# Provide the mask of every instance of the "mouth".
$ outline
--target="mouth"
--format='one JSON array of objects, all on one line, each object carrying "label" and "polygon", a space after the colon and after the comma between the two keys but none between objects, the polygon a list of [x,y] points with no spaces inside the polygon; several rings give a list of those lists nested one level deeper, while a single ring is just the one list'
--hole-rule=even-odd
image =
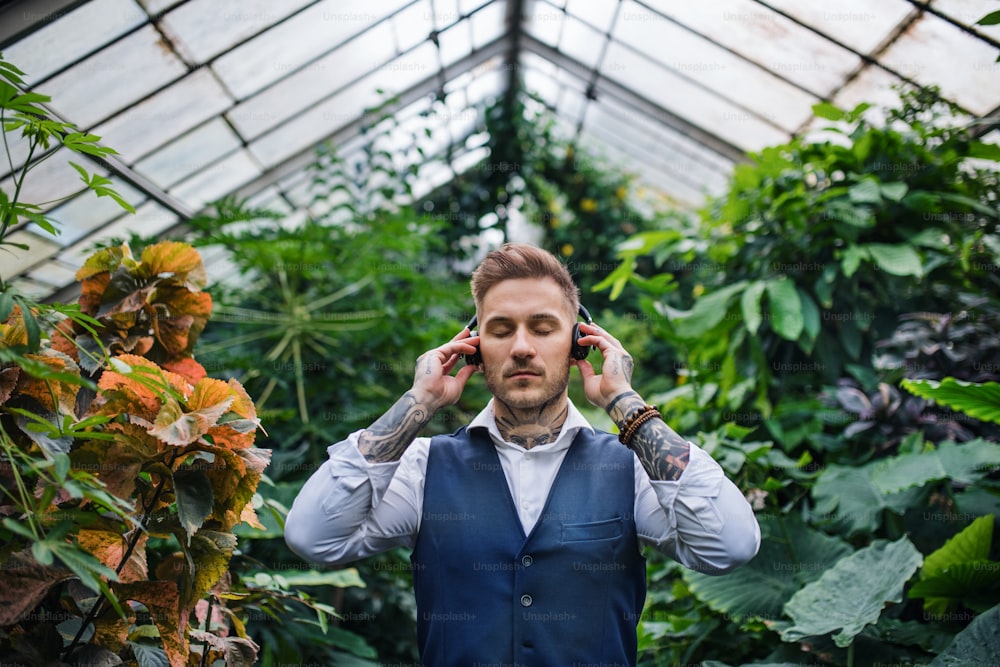
[{"label": "mouth", "polygon": [[537,372],[525,370],[517,370],[507,374],[507,378],[518,380],[528,379],[541,376],[541,374]]}]

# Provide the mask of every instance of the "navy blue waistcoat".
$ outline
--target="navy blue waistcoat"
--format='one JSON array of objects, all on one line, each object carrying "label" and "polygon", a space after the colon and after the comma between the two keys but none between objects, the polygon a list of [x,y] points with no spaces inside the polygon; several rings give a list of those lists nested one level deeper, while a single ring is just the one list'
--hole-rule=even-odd
[{"label": "navy blue waistcoat", "polygon": [[475,667],[491,665],[538,667],[566,667],[590,665],[636,665],[636,626],[645,600],[645,561],[639,550],[634,517],[634,454],[608,433],[579,431],[558,472],[540,518],[529,535],[525,536],[494,445],[483,428],[470,432],[463,428],[454,434],[432,438],[429,451],[421,523],[412,557],[421,663],[429,667]]}]

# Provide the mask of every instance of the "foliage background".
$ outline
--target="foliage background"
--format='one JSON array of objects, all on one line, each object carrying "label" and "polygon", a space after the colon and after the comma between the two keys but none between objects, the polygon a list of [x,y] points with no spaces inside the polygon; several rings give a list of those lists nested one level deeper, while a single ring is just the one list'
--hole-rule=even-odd
[{"label": "foliage background", "polygon": [[[559,136],[542,107],[524,90],[483,111],[493,144],[490,158],[441,189],[415,201],[408,178],[423,155],[390,153],[382,142],[395,120],[376,109],[369,114],[369,150],[356,164],[344,164],[332,146],[320,150],[311,169],[314,200],[304,221],[228,199],[192,223],[189,241],[206,251],[224,249],[239,278],[209,287],[214,310],[198,341],[198,360],[209,374],[245,386],[267,431],[257,442],[274,453],[252,501],[260,524],[233,527],[240,544],[225,562],[228,590],[216,592],[228,622],[204,625],[219,634],[230,625],[257,648],[259,664],[416,664],[415,615],[406,553],[400,549],[347,567],[318,570],[289,553],[282,539],[283,518],[301,484],[323,462],[327,446],[375,420],[412,382],[413,359],[460,329],[472,312],[467,283],[484,228],[508,239],[513,209],[536,222],[538,239],[573,269],[592,313],[636,356],[636,390],[662,410],[674,428],[712,453],[754,504],[765,538],[759,556],[726,577],[705,577],[650,554],[648,602],[639,626],[642,665],[996,664],[1000,563],[994,520],[1000,510],[999,378],[1000,323],[997,148],[974,140],[932,89],[910,94],[878,124],[870,120],[872,109],[815,108],[832,126],[826,140],[798,140],[762,151],[736,170],[728,192],[688,215],[644,198],[634,179]],[[474,380],[459,404],[437,416],[427,431],[448,433],[476,413],[489,396]],[[610,427],[606,417],[589,409],[575,377],[570,393],[596,424]],[[128,241],[137,255],[156,241],[137,236]],[[177,544],[158,544],[164,562]]]}]

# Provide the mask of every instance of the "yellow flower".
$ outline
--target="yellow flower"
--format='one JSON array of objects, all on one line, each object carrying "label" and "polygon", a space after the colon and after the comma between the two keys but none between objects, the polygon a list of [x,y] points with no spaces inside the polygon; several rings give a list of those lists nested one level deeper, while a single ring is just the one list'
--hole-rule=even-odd
[{"label": "yellow flower", "polygon": [[703,285],[699,283],[694,286],[692,290],[692,294],[696,297],[700,297],[704,293],[705,289]]},{"label": "yellow flower", "polygon": [[573,254],[574,249],[571,244],[564,244],[561,248],[561,252],[563,256],[569,256]]},{"label": "yellow flower", "polygon": [[623,185],[616,190],[616,197],[620,200],[624,200],[627,194],[627,190]]},{"label": "yellow flower", "polygon": [[581,201],[581,209],[586,212],[592,212],[597,210],[597,203],[594,199],[586,198]]}]

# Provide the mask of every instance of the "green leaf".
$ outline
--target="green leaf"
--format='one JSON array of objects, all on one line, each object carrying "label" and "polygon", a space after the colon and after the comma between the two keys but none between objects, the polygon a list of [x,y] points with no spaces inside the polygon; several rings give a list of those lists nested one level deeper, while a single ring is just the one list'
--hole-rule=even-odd
[{"label": "green leaf", "polygon": [[756,334],[762,321],[761,305],[760,302],[766,286],[766,282],[758,281],[751,282],[741,296],[740,305],[745,327],[752,334]]},{"label": "green leaf", "polygon": [[997,664],[1000,659],[1000,634],[997,630],[1000,626],[1000,604],[974,619],[970,625],[957,635],[951,645],[931,662],[928,667],[980,667]]},{"label": "green leaf", "polygon": [[688,570],[684,572],[684,577],[695,596],[717,612],[743,619],[756,617],[768,620],[780,619],[783,605],[804,585],[817,579],[826,570],[841,558],[851,553],[851,547],[846,542],[811,528],[791,515],[758,515],[762,537],[761,547],[756,557],[733,572],[718,576]]},{"label": "green leaf", "polygon": [[984,25],[982,26],[996,25],[1000,24],[1000,9],[989,13],[985,16],[976,21],[975,25]]},{"label": "green leaf", "polygon": [[746,281],[740,281],[734,284],[724,287],[699,298],[690,311],[678,314],[675,319],[676,331],[681,338],[695,338],[701,336],[722,321],[728,311],[730,299],[738,292],[746,288]]},{"label": "green leaf", "polygon": [[937,574],[956,564],[988,559],[992,539],[994,520],[992,515],[979,517],[968,526],[951,538],[941,547],[926,557],[921,573],[921,577]]},{"label": "green leaf", "polygon": [[867,178],[848,188],[850,202],[857,204],[881,204],[882,200],[882,194],[878,182],[872,178]]},{"label": "green leaf", "polygon": [[964,443],[945,442],[933,449],[885,458],[868,464],[866,469],[874,487],[885,496],[913,487],[918,487],[937,480],[949,479],[962,484],[974,483],[1000,466],[1000,444],[978,439]]},{"label": "green leaf", "polygon": [[972,141],[969,145],[969,156],[974,158],[997,161],[1000,161],[1000,145],[988,143],[980,141]]},{"label": "green leaf", "polygon": [[155,646],[130,640],[127,643],[132,650],[137,662],[138,667],[170,667],[170,662],[164,650],[159,646]]},{"label": "green leaf", "polygon": [[923,273],[923,268],[921,260],[915,249],[910,244],[892,244],[871,243],[861,246],[869,252],[872,259],[878,268],[893,275],[900,276],[910,275],[920,277]]},{"label": "green leaf", "polygon": [[179,519],[187,534],[189,546],[192,536],[203,524],[212,511],[214,502],[214,496],[211,482],[205,470],[199,469],[182,469],[173,472],[173,480]]},{"label": "green leaf", "polygon": [[807,585],[793,596],[783,609],[795,622],[781,632],[782,640],[791,642],[835,632],[833,638],[838,647],[847,647],[866,626],[878,620],[887,602],[902,602],[903,587],[923,561],[922,556],[908,538],[904,537],[895,542],[880,540],[840,560],[816,581]]},{"label": "green leaf", "polygon": [[977,383],[966,382],[947,376],[940,381],[904,379],[901,384],[909,392],[980,420],[1000,424],[1000,383],[995,382]]},{"label": "green leaf", "polygon": [[844,119],[847,113],[829,102],[822,102],[812,106],[812,109],[815,115],[821,118],[836,121]]},{"label": "green leaf", "polygon": [[880,187],[881,193],[884,198],[894,202],[900,202],[907,193],[909,188],[905,182],[893,182],[891,183],[883,183]]},{"label": "green leaf", "polygon": [[771,319],[771,326],[776,333],[783,338],[794,341],[799,338],[804,326],[804,319],[802,306],[796,286],[793,280],[785,278],[767,282],[768,303]]},{"label": "green leaf", "polygon": [[843,252],[841,256],[841,266],[845,277],[851,277],[857,270],[862,259],[869,259],[870,255],[865,251],[855,244],[850,244]]},{"label": "green leaf", "polygon": [[364,588],[366,585],[356,568],[343,568],[338,570],[320,571],[314,570],[282,573],[282,578],[289,587],[306,586],[331,586],[339,588],[352,587]]},{"label": "green leaf", "polygon": [[901,514],[912,505],[920,491],[919,486],[894,494],[885,494],[872,478],[872,465],[858,467],[832,464],[823,470],[812,489],[812,494],[816,503],[815,510],[817,519],[827,521],[840,531],[849,536],[856,533],[873,532],[882,522],[882,514],[886,509]]}]

